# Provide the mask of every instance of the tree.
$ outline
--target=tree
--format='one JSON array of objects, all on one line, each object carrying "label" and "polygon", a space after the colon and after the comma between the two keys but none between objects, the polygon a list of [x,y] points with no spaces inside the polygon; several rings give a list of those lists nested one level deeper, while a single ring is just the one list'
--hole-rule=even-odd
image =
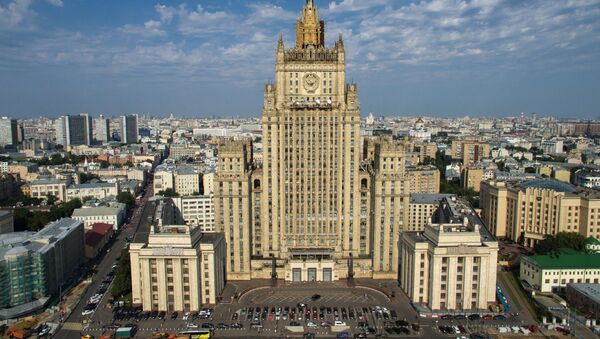
[{"label": "tree", "polygon": [[558,256],[560,253],[560,249],[565,248],[572,249],[579,252],[587,252],[586,243],[587,240],[585,236],[575,232],[560,232],[555,236],[549,235],[545,237],[545,239],[537,243],[534,249],[534,253],[541,255],[554,255]]},{"label": "tree", "polygon": [[167,188],[169,189],[159,191],[158,194],[159,195],[166,197],[180,197],[178,196],[180,195],[171,188]]},{"label": "tree", "polygon": [[118,264],[116,273],[111,290],[112,297],[116,299],[121,298],[132,292],[131,291],[131,269],[130,258],[128,249],[124,249],[122,252],[121,257]]},{"label": "tree", "polygon": [[130,161],[127,161],[124,165],[124,166],[132,168],[133,166],[134,168],[134,164]]},{"label": "tree", "polygon": [[117,201],[126,205],[128,209],[132,208],[133,207],[135,203],[135,199],[133,195],[128,191],[121,191],[117,196]]},{"label": "tree", "polygon": [[100,167],[104,169],[109,167],[110,166],[109,162],[102,160],[100,162]]}]

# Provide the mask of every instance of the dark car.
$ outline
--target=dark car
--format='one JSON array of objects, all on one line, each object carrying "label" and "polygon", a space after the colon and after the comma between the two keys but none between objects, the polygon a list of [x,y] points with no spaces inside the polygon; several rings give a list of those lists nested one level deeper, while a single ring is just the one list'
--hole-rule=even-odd
[{"label": "dark car", "polygon": [[311,298],[312,301],[316,301],[320,299],[321,297],[322,296],[318,294],[314,294]]},{"label": "dark car", "polygon": [[459,315],[455,315],[454,318],[456,320],[464,320],[467,318],[464,315],[460,314]]},{"label": "dark car", "polygon": [[178,318],[178,312],[173,312],[171,315],[171,320],[174,320]]},{"label": "dark car", "polygon": [[152,311],[150,316],[152,319],[156,319],[159,313],[158,311]]},{"label": "dark car", "polygon": [[443,320],[450,320],[454,318],[453,316],[449,314],[444,314],[446,315],[442,315],[441,318]]},{"label": "dark car", "polygon": [[215,328],[214,324],[210,323],[203,323],[201,326],[201,328],[209,329],[213,329]]},{"label": "dark car", "polygon": [[495,320],[504,320],[507,318],[503,315],[502,315],[498,314],[500,315],[496,315],[492,318]]},{"label": "dark car", "polygon": [[158,319],[163,320],[164,320],[166,316],[166,312],[164,311],[160,311],[158,315]]},{"label": "dark car", "polygon": [[227,324],[223,323],[220,323],[216,326],[220,329],[225,329],[229,327]]},{"label": "dark car", "polygon": [[482,317],[478,314],[472,314],[468,316],[468,319],[472,321],[476,320],[480,320],[481,318]]}]

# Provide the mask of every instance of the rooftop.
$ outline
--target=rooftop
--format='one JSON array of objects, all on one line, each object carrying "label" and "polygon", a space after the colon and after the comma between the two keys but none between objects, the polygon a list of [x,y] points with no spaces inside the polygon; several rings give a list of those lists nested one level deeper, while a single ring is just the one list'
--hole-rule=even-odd
[{"label": "rooftop", "polygon": [[542,269],[596,269],[600,268],[600,254],[587,254],[567,252],[568,253],[563,252],[559,256],[543,255],[535,255],[527,258],[537,264]]},{"label": "rooftop", "polygon": [[552,179],[534,179],[532,180],[528,180],[519,184],[520,187],[525,188],[533,188],[550,189],[558,192],[571,193],[576,192],[576,188],[572,185],[567,183]]},{"label": "rooftop", "polygon": [[591,300],[596,303],[600,304],[600,284],[573,283],[567,285],[571,288],[586,296]]},{"label": "rooftop", "polygon": [[124,210],[126,206],[99,206],[97,207],[91,207],[79,208],[74,210],[72,216],[75,217],[98,216],[99,215],[115,215]]},{"label": "rooftop", "polygon": [[410,195],[410,203],[421,204],[437,204],[445,198],[450,198],[454,196],[455,198],[455,195],[451,194],[428,194],[414,193]]},{"label": "rooftop", "polygon": [[117,187],[116,183],[88,183],[84,184],[72,185],[67,188],[71,189],[85,189],[104,188],[108,188]]}]

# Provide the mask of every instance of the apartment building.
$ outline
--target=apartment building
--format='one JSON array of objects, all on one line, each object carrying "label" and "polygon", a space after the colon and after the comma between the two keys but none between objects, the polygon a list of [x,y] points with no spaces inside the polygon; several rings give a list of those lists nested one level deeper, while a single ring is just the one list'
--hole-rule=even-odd
[{"label": "apartment building", "polygon": [[87,183],[85,184],[73,185],[69,186],[66,190],[67,199],[70,200],[76,198],[82,199],[86,197],[90,197],[98,200],[103,199],[109,196],[117,196],[119,192],[119,183]]},{"label": "apartment building", "polygon": [[458,160],[462,160],[463,165],[466,166],[474,164],[490,156],[490,145],[476,137],[468,137],[463,139],[453,140],[451,146],[451,155],[452,159]]},{"label": "apartment building", "polygon": [[444,199],[456,196],[449,194],[434,194],[412,193],[410,195],[410,199],[408,207],[409,209],[407,227],[405,227],[404,231],[423,231],[426,225],[431,222],[434,214],[440,206],[440,202]]},{"label": "apartment building", "polygon": [[406,173],[407,189],[408,193],[416,193],[437,194],[440,190],[440,171],[434,166],[410,166],[406,167]]},{"label": "apartment building", "polygon": [[91,228],[92,225],[98,223],[104,223],[113,225],[114,230],[119,229],[125,220],[126,212],[126,208],[125,204],[119,203],[113,203],[108,206],[86,207],[76,209],[73,211],[72,218],[83,222],[86,230]]},{"label": "apartment building", "polygon": [[51,179],[40,179],[33,181],[30,185],[30,193],[31,197],[36,198],[44,199],[50,196],[54,196],[60,201],[67,201],[67,193],[66,193],[68,182],[67,180]]}]

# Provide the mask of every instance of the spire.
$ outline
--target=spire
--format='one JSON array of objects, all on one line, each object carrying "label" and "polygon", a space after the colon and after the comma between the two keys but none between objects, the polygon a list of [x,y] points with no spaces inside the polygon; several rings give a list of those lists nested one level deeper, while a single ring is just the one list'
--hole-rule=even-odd
[{"label": "spire", "polygon": [[284,46],[283,38],[283,34],[281,33],[280,32],[278,40],[278,44],[277,49],[279,50],[283,50]]},{"label": "spire", "polygon": [[319,20],[316,7],[313,0],[306,0],[306,4],[297,23],[296,32],[296,48],[304,48],[311,46],[318,48],[324,47],[325,38],[324,37],[324,21]]}]

